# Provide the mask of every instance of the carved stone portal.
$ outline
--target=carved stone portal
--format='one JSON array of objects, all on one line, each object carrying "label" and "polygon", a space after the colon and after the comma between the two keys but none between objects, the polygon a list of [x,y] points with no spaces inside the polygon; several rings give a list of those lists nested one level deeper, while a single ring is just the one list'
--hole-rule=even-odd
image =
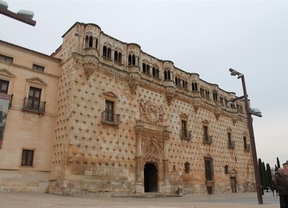
[{"label": "carved stone portal", "polygon": [[170,189],[169,181],[169,177],[168,162],[169,162],[168,155],[169,133],[164,126],[157,125],[157,130],[151,128],[151,124],[139,121],[135,127],[136,139],[136,153],[135,157],[136,161],[136,172],[135,176],[136,176],[135,180],[136,192],[144,192],[144,188],[146,188],[144,181],[145,174],[144,171],[146,164],[154,164],[157,168],[157,175],[156,177],[158,189],[159,192],[165,192],[169,193]]}]

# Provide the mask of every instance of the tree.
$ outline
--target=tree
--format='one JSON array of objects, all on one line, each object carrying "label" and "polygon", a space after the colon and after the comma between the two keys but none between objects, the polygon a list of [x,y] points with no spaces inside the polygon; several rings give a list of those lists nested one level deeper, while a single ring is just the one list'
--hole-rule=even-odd
[{"label": "tree", "polygon": [[277,156],[277,166],[278,166],[277,170],[281,167],[280,164],[279,158]]},{"label": "tree", "polygon": [[263,168],[263,164],[261,158],[259,158],[258,161],[258,165],[260,178],[261,186],[264,187],[266,186],[264,186],[265,184],[265,180],[264,173],[265,175]]},{"label": "tree", "polygon": [[267,186],[270,187],[272,186],[272,178],[271,169],[269,164],[266,164],[266,168],[267,182]]},{"label": "tree", "polygon": [[263,176],[263,189],[267,189],[268,185],[267,174],[265,166],[265,164],[266,163],[262,162],[262,166]]}]

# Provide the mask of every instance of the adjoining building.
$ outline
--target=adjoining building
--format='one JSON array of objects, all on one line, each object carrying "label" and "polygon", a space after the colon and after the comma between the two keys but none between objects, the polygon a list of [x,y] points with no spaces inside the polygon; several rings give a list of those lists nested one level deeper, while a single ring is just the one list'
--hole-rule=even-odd
[{"label": "adjoining building", "polygon": [[209,83],[201,79],[197,73],[190,73],[176,67],[172,61],[158,59],[141,50],[139,44],[122,42],[106,34],[95,24],[87,24],[76,22],[63,36],[63,44],[50,56],[46,55],[8,43],[0,41],[0,73],[2,116],[0,161],[0,188],[6,190],[44,192],[65,195],[105,195],[118,194],[127,195],[148,192],[156,192],[173,194],[180,190],[185,194],[223,193],[255,191],[255,181],[247,120],[242,102],[231,104],[228,101],[236,97],[235,93],[223,90],[216,84]]}]

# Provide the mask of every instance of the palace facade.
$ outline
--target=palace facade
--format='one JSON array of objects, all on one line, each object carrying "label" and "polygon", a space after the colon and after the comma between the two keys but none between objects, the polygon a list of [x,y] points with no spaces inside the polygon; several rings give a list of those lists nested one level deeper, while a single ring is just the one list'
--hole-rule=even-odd
[{"label": "palace facade", "polygon": [[230,105],[228,101],[236,97],[235,93],[223,90],[216,84],[209,83],[201,79],[197,73],[190,73],[176,67],[172,61],[158,59],[141,50],[139,44],[122,42],[106,34],[95,24],[87,24],[76,22],[63,36],[63,44],[50,56],[2,41],[0,41],[0,79],[1,99],[0,172],[0,190],[46,192],[63,195],[81,196],[86,195],[128,195],[152,192],[174,194],[180,191],[186,194],[206,194],[255,191],[255,180],[247,121],[244,108],[241,102]]}]

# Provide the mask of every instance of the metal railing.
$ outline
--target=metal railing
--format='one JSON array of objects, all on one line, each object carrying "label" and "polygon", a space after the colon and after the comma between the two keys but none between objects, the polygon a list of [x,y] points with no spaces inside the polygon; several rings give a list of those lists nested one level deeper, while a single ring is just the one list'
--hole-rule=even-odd
[{"label": "metal railing", "polygon": [[209,144],[211,144],[213,141],[213,136],[205,135],[203,137],[203,142]]},{"label": "metal railing", "polygon": [[250,144],[246,144],[244,147],[244,150],[248,152],[250,151]]},{"label": "metal railing", "polygon": [[23,107],[23,111],[27,111],[36,113],[43,114],[45,113],[46,101],[37,101],[36,103],[36,101],[25,97],[24,100]]},{"label": "metal railing", "polygon": [[192,134],[191,131],[189,131],[181,130],[180,134],[181,132],[181,139],[191,140],[190,139],[192,138]]},{"label": "metal railing", "polygon": [[235,141],[231,141],[228,143],[228,147],[232,149],[234,149],[236,146]]},{"label": "metal railing", "polygon": [[119,114],[115,114],[105,111],[103,112],[102,113],[102,123],[104,123],[112,125],[119,125],[119,119],[120,115]]}]

